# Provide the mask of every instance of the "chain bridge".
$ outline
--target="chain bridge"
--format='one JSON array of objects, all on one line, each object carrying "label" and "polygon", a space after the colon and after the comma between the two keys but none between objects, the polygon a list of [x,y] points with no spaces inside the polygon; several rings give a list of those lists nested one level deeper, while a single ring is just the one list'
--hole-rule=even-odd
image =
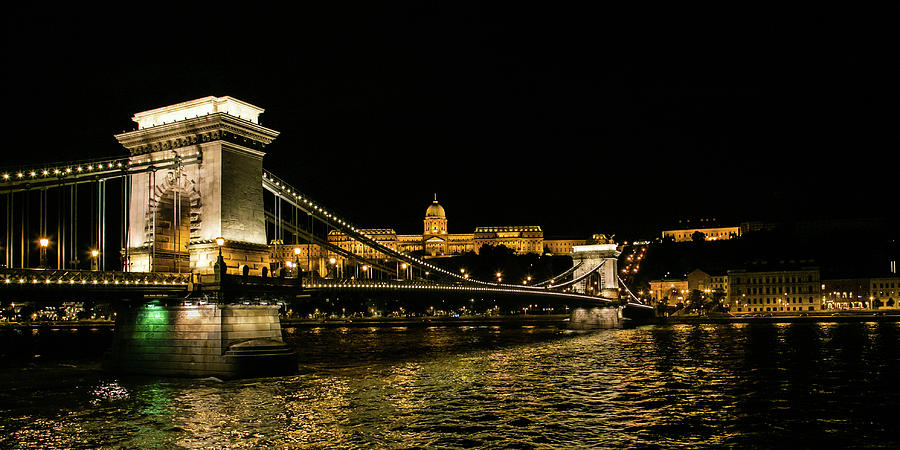
[{"label": "chain bridge", "polygon": [[[424,296],[489,297],[528,303],[538,300],[571,309],[571,325],[577,328],[619,327],[625,313],[652,314],[652,308],[633,295],[617,276],[618,249],[613,241],[573,247],[573,267],[546,280],[515,284],[479,279],[444,268],[440,261],[399,249],[376,238],[331,208],[313,199],[262,166],[266,148],[280,133],[258,124],[263,109],[231,97],[208,97],[135,114],[136,130],[115,135],[129,156],[30,165],[0,169],[0,207],[4,211],[2,268],[0,272],[0,299],[19,302],[90,298],[116,303],[116,341],[107,366],[114,370],[143,373],[234,376],[291,372],[297,365],[282,340],[278,313],[279,305],[320,296],[400,297],[411,307]],[[339,245],[328,238],[336,232],[347,238],[354,246]]]}]

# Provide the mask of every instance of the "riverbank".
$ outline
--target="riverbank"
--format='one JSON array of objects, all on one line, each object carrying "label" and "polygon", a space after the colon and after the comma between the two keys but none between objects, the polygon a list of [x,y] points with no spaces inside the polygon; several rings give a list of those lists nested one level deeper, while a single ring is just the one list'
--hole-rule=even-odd
[{"label": "riverbank", "polygon": [[867,311],[865,312],[820,313],[805,315],[774,315],[761,317],[757,316],[742,316],[728,315],[706,316],[674,316],[657,318],[657,324],[710,324],[733,323],[837,323],[860,322],[900,322],[900,311],[878,312]]},{"label": "riverbank", "polygon": [[[569,319],[568,314],[553,314],[549,315],[526,315],[481,317],[477,316],[461,317],[378,317],[325,319],[281,318],[282,328],[350,327],[420,327],[443,326],[493,326],[508,327],[565,325]],[[872,312],[810,314],[805,316],[795,315],[774,315],[765,317],[724,315],[708,316],[674,316],[651,319],[648,324],[660,325],[685,324],[761,323],[836,323],[859,322],[900,322],[900,311]],[[5,328],[31,329],[38,328],[85,329],[96,328],[114,328],[116,322],[103,320],[84,321],[20,322],[0,322],[0,329]]]},{"label": "riverbank", "polygon": [[[476,316],[466,317],[376,317],[354,318],[317,319],[281,318],[281,324],[282,328],[346,327],[419,327],[442,326],[537,326],[563,324],[569,319],[569,315],[561,314],[554,315],[525,315],[480,317]],[[115,321],[49,321],[45,322],[0,322],[0,329],[5,328],[29,329],[40,328],[80,329],[85,328],[114,328]]]}]

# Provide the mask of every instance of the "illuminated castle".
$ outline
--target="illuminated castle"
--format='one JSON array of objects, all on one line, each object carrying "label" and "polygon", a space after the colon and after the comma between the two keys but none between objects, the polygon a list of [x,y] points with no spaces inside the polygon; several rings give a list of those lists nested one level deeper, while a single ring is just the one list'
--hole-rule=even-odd
[{"label": "illuminated castle", "polygon": [[[503,245],[519,254],[531,253],[571,254],[573,245],[584,245],[585,240],[545,240],[541,226],[494,226],[476,227],[474,233],[460,234],[449,234],[448,229],[448,222],[444,208],[439,204],[436,195],[433,201],[426,209],[422,234],[398,235],[395,230],[387,228],[362,230],[360,231],[386,246],[401,252],[409,253],[420,252],[427,256],[434,257],[456,255],[473,251],[478,253],[483,245],[494,246]],[[381,256],[339,231],[330,231],[328,238],[329,242],[360,256],[377,258]]]}]

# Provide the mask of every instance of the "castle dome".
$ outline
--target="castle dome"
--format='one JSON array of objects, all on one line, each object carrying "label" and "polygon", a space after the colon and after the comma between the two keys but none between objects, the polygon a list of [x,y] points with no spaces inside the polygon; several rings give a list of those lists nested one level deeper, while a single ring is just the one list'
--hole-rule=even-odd
[{"label": "castle dome", "polygon": [[426,213],[426,218],[446,218],[445,212],[443,207],[439,204],[436,198],[436,193],[435,198],[432,204],[427,208]]}]

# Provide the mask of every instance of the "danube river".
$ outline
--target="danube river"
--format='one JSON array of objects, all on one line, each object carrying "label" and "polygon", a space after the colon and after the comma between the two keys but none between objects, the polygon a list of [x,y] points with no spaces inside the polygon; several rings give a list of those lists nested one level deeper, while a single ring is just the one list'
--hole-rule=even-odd
[{"label": "danube river", "polygon": [[387,447],[612,448],[656,446],[668,447],[900,447],[900,387],[900,326],[896,323],[803,324],[652,325],[633,329],[575,333],[548,326],[531,327],[285,328],[285,338],[300,352],[300,374],[290,377],[238,380],[119,377],[103,373],[98,366],[112,330],[2,331],[3,352],[0,382],[0,448],[126,447],[141,448]]}]

